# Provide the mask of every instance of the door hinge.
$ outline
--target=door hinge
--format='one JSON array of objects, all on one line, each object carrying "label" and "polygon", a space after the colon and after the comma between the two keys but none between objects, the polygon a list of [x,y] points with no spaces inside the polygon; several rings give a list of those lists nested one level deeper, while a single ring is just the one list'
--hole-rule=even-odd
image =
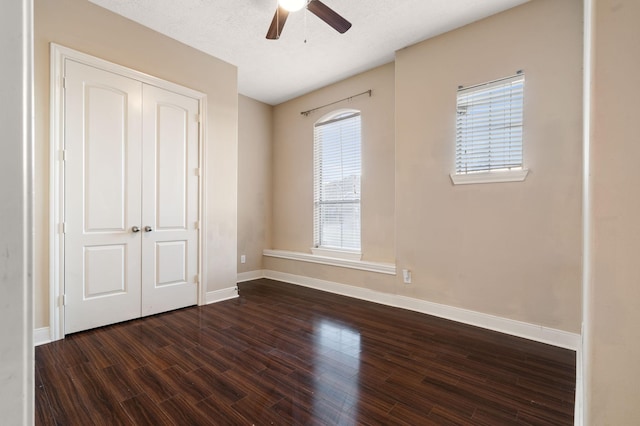
[{"label": "door hinge", "polygon": [[65,234],[66,232],[66,224],[65,222],[61,222],[59,227],[59,231],[61,234]]},{"label": "door hinge", "polygon": [[66,160],[66,151],[65,149],[61,149],[59,152],[59,158],[61,162],[67,161]]},{"label": "door hinge", "polygon": [[197,230],[201,229],[200,228],[200,221],[196,221],[194,224],[194,228]]},{"label": "door hinge", "polygon": [[197,123],[201,123],[202,121],[202,116],[201,114],[197,114],[195,115]]},{"label": "door hinge", "polygon": [[194,170],[195,176],[200,176],[201,170],[200,168],[197,168]]},{"label": "door hinge", "polygon": [[62,294],[61,296],[60,294],[60,306],[66,306],[66,294]]},{"label": "door hinge", "polygon": [[66,89],[66,77],[62,77],[62,84],[61,84],[63,89]]},{"label": "door hinge", "polygon": [[197,284],[199,283],[199,275],[195,275],[194,278],[194,283]]}]

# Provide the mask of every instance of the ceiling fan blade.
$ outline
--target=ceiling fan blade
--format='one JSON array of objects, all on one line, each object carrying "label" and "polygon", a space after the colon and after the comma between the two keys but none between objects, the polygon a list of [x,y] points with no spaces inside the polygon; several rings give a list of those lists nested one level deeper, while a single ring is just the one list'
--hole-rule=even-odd
[{"label": "ceiling fan blade", "polygon": [[319,0],[311,0],[306,8],[340,33],[345,33],[352,25],[351,23],[327,6]]},{"label": "ceiling fan blade", "polygon": [[279,39],[279,38],[282,33],[283,28],[289,14],[289,12],[285,9],[280,6],[278,6],[266,36],[267,39],[275,40]]}]

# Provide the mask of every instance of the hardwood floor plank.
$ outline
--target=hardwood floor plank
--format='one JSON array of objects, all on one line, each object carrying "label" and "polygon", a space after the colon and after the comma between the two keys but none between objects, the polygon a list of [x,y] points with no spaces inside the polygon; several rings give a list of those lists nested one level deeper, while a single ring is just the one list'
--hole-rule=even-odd
[{"label": "hardwood floor plank", "polygon": [[266,369],[257,374],[260,380],[271,386],[279,392],[290,397],[293,396],[303,395],[304,397],[308,397],[313,394],[313,390],[301,383],[300,384],[292,374],[284,375],[276,371]]},{"label": "hardwood floor plank", "polygon": [[230,407],[249,422],[248,424],[255,425],[288,425],[292,423],[286,421],[279,415],[273,407],[280,399],[273,401],[272,398],[264,398],[258,395],[252,394],[235,403]]},{"label": "hardwood floor plank", "polygon": [[283,365],[290,369],[292,372],[298,370],[306,370],[308,371],[313,369],[313,363],[309,360],[305,358],[301,358],[298,354],[299,351],[293,352],[285,352],[279,349],[275,349],[271,351],[270,350],[269,355],[278,362]]},{"label": "hardwood floor plank", "polygon": [[172,388],[163,372],[156,370],[148,364],[132,371],[133,376],[136,378],[137,382],[142,390],[153,402],[157,404],[177,394],[179,392]]},{"label": "hardwood floor plank", "polygon": [[84,357],[97,368],[101,369],[113,365],[116,361],[116,360],[103,345],[99,336],[95,333],[91,332],[75,334],[73,337],[76,344],[82,349]]},{"label": "hardwood floor plank", "polygon": [[122,364],[126,369],[130,370],[138,368],[148,362],[143,355],[137,352],[128,340],[124,340],[123,336],[117,332],[118,329],[127,325],[134,325],[134,322],[130,322],[125,325],[121,324],[114,326],[101,329],[102,333],[100,333],[100,341],[105,351],[109,353],[115,363]]},{"label": "hardwood floor plank", "polygon": [[489,386],[474,387],[467,382],[461,381],[454,385],[436,379],[432,377],[426,377],[422,382],[431,388],[438,389],[448,393],[451,397],[457,401],[464,401],[473,407],[480,407],[492,409],[513,417],[517,416],[520,400],[516,406],[514,401],[510,404],[505,402],[501,395],[497,393],[493,387]]},{"label": "hardwood floor plank", "polygon": [[449,409],[438,406],[435,406],[429,413],[427,417],[429,420],[440,426],[477,426],[475,421],[470,418],[461,415],[457,412]]},{"label": "hardwood floor plank", "polygon": [[221,348],[216,352],[226,360],[234,367],[238,365],[242,365],[246,369],[253,373],[257,373],[267,368],[260,360],[247,354],[248,349],[240,351],[232,348]]},{"label": "hardwood floor plank", "polygon": [[472,417],[473,423],[477,426],[514,425],[518,425],[522,426],[523,422],[516,417],[502,413],[489,410],[486,410],[482,408],[477,408]]},{"label": "hardwood floor plank", "polygon": [[222,374],[215,372],[207,367],[203,367],[193,372],[193,375],[196,375],[200,377],[208,384],[212,391],[212,395],[219,401],[223,401],[230,405],[245,397],[247,395],[241,389],[238,383],[235,383],[227,377]]},{"label": "hardwood floor plank", "polygon": [[[176,318],[172,316],[170,322],[168,318],[166,323],[156,329],[157,332],[162,334],[162,335],[171,342],[167,347],[178,347],[186,349],[195,347],[197,343],[190,339],[189,335],[183,332],[182,327],[178,325]],[[176,315],[177,311],[172,313]]]},{"label": "hardwood floor plank", "polygon": [[122,402],[143,392],[136,379],[131,372],[127,370],[119,364],[116,364],[100,370],[98,372],[101,381],[105,388],[110,390],[111,396],[118,402]]},{"label": "hardwood floor plank", "polygon": [[194,405],[214,394],[214,390],[206,380],[197,370],[187,373],[177,366],[173,366],[163,371],[163,375],[167,378],[168,383],[172,388],[180,390],[180,396],[187,399],[189,403]]},{"label": "hardwood floor plank", "polygon": [[55,342],[57,345],[56,352],[57,354],[55,358],[61,368],[69,368],[89,361],[85,353],[79,345],[77,339],[72,336],[70,338],[62,341]]},{"label": "hardwood floor plank", "polygon": [[177,395],[160,403],[159,405],[162,410],[174,425],[209,425],[214,424],[214,420],[180,395]]},{"label": "hardwood floor plank", "polygon": [[288,423],[296,425],[307,425],[312,424],[313,418],[313,411],[308,401],[300,398],[296,398],[286,397],[274,405],[273,407],[276,413]]},{"label": "hardwood floor plank", "polygon": [[211,305],[183,309],[71,335],[64,340],[36,347],[36,425],[260,425],[479,425],[542,424],[572,425],[575,393],[575,352],[412,312],[269,280],[263,279],[239,284],[241,297]]},{"label": "hardwood floor plank", "polygon": [[[144,364],[158,371],[162,371],[173,366],[179,366],[186,372],[199,367],[201,365],[194,365],[194,361],[184,360],[180,359],[173,351],[169,350],[169,346],[159,348],[145,355],[145,359],[146,363]],[[140,367],[131,367],[132,371]]]},{"label": "hardwood floor plank", "polygon": [[133,421],[132,424],[137,425],[172,426],[175,425],[159,406],[154,402],[145,394],[142,394],[122,402],[121,405],[129,416]]},{"label": "hardwood floor plank", "polygon": [[259,380],[259,376],[253,374],[243,369],[236,370],[229,370],[222,374],[231,382],[237,383],[240,391],[261,401],[270,406],[273,405],[285,397],[284,393],[278,391],[276,387],[263,382]]},{"label": "hardwood floor plank", "polygon": [[[76,386],[67,373],[56,365],[51,368],[47,368],[43,366],[41,370],[43,389],[46,393],[49,404],[52,419],[54,424],[69,425],[74,424],[74,420],[89,418],[89,413],[85,411],[83,407],[75,403],[78,391]],[[37,413],[36,420],[44,417],[39,413]],[[36,412],[46,407],[36,406]]]},{"label": "hardwood floor plank", "polygon": [[433,408],[431,405],[427,405],[420,407],[415,407],[401,403],[397,403],[390,412],[389,415],[393,421],[402,424],[407,425],[430,424],[425,422],[425,419]]},{"label": "hardwood floor plank", "polygon": [[35,411],[35,423],[43,426],[56,425],[54,417],[48,397],[38,368],[36,366],[34,379],[35,385],[35,406],[38,407]]},{"label": "hardwood floor plank", "polygon": [[558,425],[573,425],[573,418],[572,414],[560,414],[542,409],[522,409],[518,414],[518,420],[523,423],[533,425],[551,424]]},{"label": "hardwood floor plank", "polygon": [[101,381],[99,370],[89,363],[81,364],[69,369],[69,375],[71,379],[76,385],[76,391],[73,396],[75,401],[75,404],[82,407],[84,412],[90,414],[84,419],[77,419],[75,420],[91,421],[97,425],[126,425],[130,423],[130,419],[126,415],[117,401]]},{"label": "hardwood floor plank", "polygon": [[215,395],[200,402],[195,407],[204,413],[212,420],[209,424],[220,426],[254,425],[248,418],[244,417],[229,405],[220,402]]},{"label": "hardwood floor plank", "polygon": [[[225,352],[219,349],[217,350],[209,351],[207,350],[206,354],[206,358],[203,359],[203,365],[205,365],[211,370],[221,373],[226,371],[234,367],[233,360],[225,357]],[[205,356],[204,352],[201,355]]]},{"label": "hardwood floor plank", "polygon": [[359,425],[363,424],[368,425],[381,425],[379,426],[393,424],[390,418],[390,412],[393,406],[389,411],[375,401],[365,400],[359,400],[357,404],[355,404],[338,420],[344,424],[346,422]]}]

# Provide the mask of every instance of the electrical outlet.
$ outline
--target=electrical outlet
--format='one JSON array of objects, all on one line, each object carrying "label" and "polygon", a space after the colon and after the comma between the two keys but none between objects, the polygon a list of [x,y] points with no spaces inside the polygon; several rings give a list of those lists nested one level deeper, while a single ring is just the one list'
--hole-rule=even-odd
[{"label": "electrical outlet", "polygon": [[240,256],[240,262],[243,264],[247,263],[246,262],[246,254],[245,256],[244,254]]},{"label": "electrical outlet", "polygon": [[405,284],[409,284],[412,282],[412,278],[411,271],[407,269],[403,269],[403,280]]}]

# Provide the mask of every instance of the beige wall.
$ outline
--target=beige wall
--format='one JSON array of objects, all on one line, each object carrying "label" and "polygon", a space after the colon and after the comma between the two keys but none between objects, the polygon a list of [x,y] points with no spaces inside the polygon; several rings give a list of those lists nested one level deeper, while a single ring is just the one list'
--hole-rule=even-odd
[{"label": "beige wall", "polygon": [[[362,188],[362,251],[364,260],[381,261],[393,261],[395,257],[394,234],[394,158],[393,130],[394,126],[394,64],[388,64],[274,107],[273,170],[273,197],[272,248],[309,252],[313,244],[313,125],[324,115],[339,108],[350,108],[362,111],[362,159],[363,163]],[[374,90],[373,97],[360,96],[334,106],[317,111],[305,117],[300,113],[370,89]]]},{"label": "beige wall", "polygon": [[[272,243],[271,248],[309,253],[313,243],[313,124],[323,116],[337,109],[344,108],[358,109],[362,112],[362,238],[361,242],[363,260],[386,262],[395,262],[394,184],[394,64],[390,63],[274,107],[273,166],[273,193]],[[266,269],[365,287],[379,291],[388,291],[392,276],[265,257],[263,265]],[[371,97],[364,95],[331,107],[321,109],[306,117],[300,113],[370,89],[374,92]]]},{"label": "beige wall", "polygon": [[[364,144],[363,211],[363,259],[396,262],[398,269],[407,268],[413,270],[413,285],[404,285],[401,278],[265,257],[265,268],[394,293],[572,332],[579,332],[581,319],[581,221],[582,1],[535,0],[527,4],[397,52],[396,62],[277,106],[274,111],[273,248],[308,252],[312,239],[312,124],[327,110],[306,119],[299,112],[374,87],[374,98],[360,98],[345,106],[363,109]],[[525,164],[531,171],[526,182],[453,186],[449,177],[453,163],[456,89],[513,74],[521,68],[526,72],[525,137]]]},{"label": "beige wall", "polygon": [[35,232],[36,236],[35,259],[35,327],[49,326],[49,282],[48,278],[49,252],[49,43],[54,42],[133,69],[198,90],[208,95],[208,131],[206,143],[206,166],[208,190],[206,195],[207,225],[206,246],[208,257],[205,261],[208,275],[207,291],[235,286],[236,281],[237,223],[237,126],[238,114],[237,71],[235,67],[83,0],[35,0],[35,98],[36,102],[35,181]]},{"label": "beige wall", "polygon": [[593,94],[591,159],[592,193],[592,234],[591,291],[588,299],[589,307],[585,322],[589,345],[586,349],[587,370],[586,425],[637,425],[640,414],[638,383],[640,379],[640,331],[640,213],[640,176],[635,169],[640,155],[638,116],[640,112],[638,93],[640,86],[640,3],[636,0],[596,0],[595,5],[595,20]]},{"label": "beige wall", "polygon": [[[396,193],[397,252],[399,267],[412,269],[415,284],[404,291],[410,296],[572,332],[580,332],[581,302],[581,221],[582,71],[582,4],[580,0],[536,0],[529,3],[398,52],[396,58]],[[452,186],[449,177],[454,161],[456,87],[476,84],[513,74],[521,68],[525,72],[524,163],[531,171],[525,182]]]},{"label": "beige wall", "polygon": [[[238,260],[237,268],[239,273],[255,271],[263,269],[262,256],[263,249],[271,246],[271,201],[272,127],[273,115],[271,106],[241,95],[239,96],[238,143]],[[240,263],[240,258],[242,254],[246,255],[246,264]]]}]

